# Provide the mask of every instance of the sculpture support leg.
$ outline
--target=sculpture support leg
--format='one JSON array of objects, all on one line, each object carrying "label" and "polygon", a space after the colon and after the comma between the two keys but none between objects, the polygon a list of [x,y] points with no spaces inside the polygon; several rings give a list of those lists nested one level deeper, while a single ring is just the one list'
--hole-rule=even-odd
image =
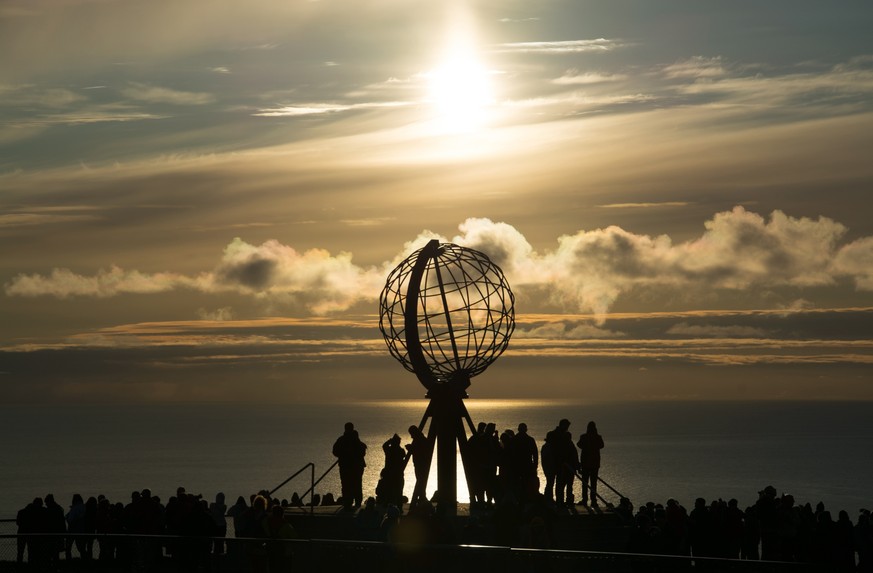
[{"label": "sculpture support leg", "polygon": [[[446,515],[457,515],[457,474],[458,470],[457,457],[459,450],[468,487],[471,488],[470,479],[472,475],[467,446],[467,437],[464,426],[465,422],[473,429],[472,422],[460,396],[445,395],[432,398],[420,426],[422,430],[430,419],[427,436],[431,449],[427,471],[432,463],[434,446],[436,450],[438,503]],[[426,497],[427,475],[417,475],[415,490],[413,494],[412,503]]]}]

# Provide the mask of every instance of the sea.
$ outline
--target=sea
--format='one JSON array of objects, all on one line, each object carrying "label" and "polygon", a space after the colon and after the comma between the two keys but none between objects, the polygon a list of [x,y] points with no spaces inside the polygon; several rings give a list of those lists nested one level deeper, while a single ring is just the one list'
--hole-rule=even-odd
[{"label": "sea", "polygon": [[[341,403],[259,404],[245,403],[0,405],[0,519],[11,519],[34,498],[51,493],[66,508],[75,493],[127,502],[132,491],[148,488],[165,502],[180,486],[211,501],[221,491],[230,503],[262,489],[271,490],[309,463],[314,464],[273,494],[290,499],[294,491],[302,493],[336,461],[330,450],[346,422],[353,422],[368,450],[363,493],[372,496],[384,461],[381,445],[396,432],[408,443],[408,426],[420,424],[428,401],[418,400]],[[861,508],[873,509],[873,404],[866,402],[757,401],[743,402],[648,401],[599,403],[469,399],[465,403],[474,422],[494,422],[499,430],[514,429],[523,421],[539,443],[561,418],[570,419],[574,442],[592,419],[605,440],[600,477],[637,506],[648,502],[663,503],[673,497],[690,510],[696,498],[738,500],[742,508],[754,503],[761,489],[769,485],[801,502],[822,503],[835,515],[845,509],[854,521]],[[314,490],[318,493],[340,494],[339,475],[335,468]],[[409,465],[404,493],[411,495],[414,479]],[[467,485],[459,478],[459,501],[468,501]],[[602,486],[604,498],[617,503],[618,495]],[[430,479],[429,491],[436,489],[435,472]]]}]

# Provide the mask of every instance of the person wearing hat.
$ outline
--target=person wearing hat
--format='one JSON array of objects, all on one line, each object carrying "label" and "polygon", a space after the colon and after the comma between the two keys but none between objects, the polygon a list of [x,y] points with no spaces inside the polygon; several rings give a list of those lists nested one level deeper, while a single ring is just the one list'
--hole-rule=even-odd
[{"label": "person wearing hat", "polygon": [[763,490],[759,492],[759,498],[755,504],[755,508],[758,518],[760,526],[761,542],[761,560],[778,560],[779,556],[778,538],[777,533],[778,521],[778,517],[776,497],[777,491],[772,485],[768,485]]}]

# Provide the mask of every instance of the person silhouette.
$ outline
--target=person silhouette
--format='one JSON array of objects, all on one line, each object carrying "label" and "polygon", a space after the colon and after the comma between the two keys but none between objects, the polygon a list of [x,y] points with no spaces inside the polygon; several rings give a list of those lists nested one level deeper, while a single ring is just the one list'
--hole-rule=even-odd
[{"label": "person silhouette", "polygon": [[514,445],[515,462],[518,473],[518,488],[523,497],[528,497],[531,492],[537,491],[539,486],[538,481],[537,474],[539,463],[539,455],[536,440],[527,433],[528,429],[525,423],[518,424],[518,431],[515,436]]},{"label": "person silhouette", "polygon": [[209,514],[215,525],[214,534],[215,540],[213,546],[213,550],[215,554],[220,554],[224,553],[224,542],[221,538],[226,537],[227,529],[226,515],[227,513],[227,507],[225,503],[225,495],[222,491],[215,495],[215,501],[209,505]]},{"label": "person silhouette", "polygon": [[407,429],[413,441],[405,446],[413,463],[416,480],[410,505],[414,505],[422,500],[426,500],[426,482],[428,477],[431,452],[429,444],[427,439],[418,427],[413,425]]},{"label": "person silhouette", "polygon": [[361,506],[363,500],[362,483],[363,472],[366,465],[365,458],[367,447],[360,439],[352,422],[347,422],[344,427],[344,434],[339,437],[334,444],[332,450],[333,455],[338,458],[342,491],[343,505],[348,510]]},{"label": "person silhouette", "polygon": [[485,478],[487,462],[487,455],[488,445],[485,433],[487,426],[486,422],[479,422],[477,429],[469,438],[467,444],[467,450],[469,458],[472,462],[470,465],[468,477],[470,488],[471,503],[480,504],[486,502],[485,489]]},{"label": "person silhouette", "polygon": [[[569,419],[562,419],[556,428],[548,433],[545,440],[549,447],[550,466],[549,471],[546,475],[547,479],[547,497],[550,492],[550,483],[554,483],[554,499],[557,506],[563,506],[567,497],[572,501],[572,480],[578,465],[577,453],[569,431],[570,423]],[[546,460],[542,463],[546,472]],[[549,478],[553,469],[552,482]]]},{"label": "person silhouette", "polygon": [[582,505],[588,504],[590,489],[591,506],[598,506],[597,493],[597,485],[601,460],[600,451],[604,446],[603,438],[598,434],[595,422],[591,420],[587,426],[586,432],[581,435],[577,443],[580,451],[580,463],[579,472],[582,484]]},{"label": "person silhouette", "polygon": [[385,464],[382,474],[382,487],[381,492],[384,499],[384,505],[391,504],[401,507],[403,502],[402,502],[406,453],[401,445],[401,437],[397,434],[395,434],[384,443],[382,447],[385,455]]}]

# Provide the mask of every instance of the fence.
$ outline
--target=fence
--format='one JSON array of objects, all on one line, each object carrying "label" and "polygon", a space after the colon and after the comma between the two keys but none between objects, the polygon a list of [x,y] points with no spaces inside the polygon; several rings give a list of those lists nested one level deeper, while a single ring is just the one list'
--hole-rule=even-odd
[{"label": "fence", "polygon": [[[192,538],[168,536],[95,535],[83,536],[36,534],[26,536],[10,535],[0,536],[0,571],[34,571],[169,572],[198,571],[220,573],[252,572],[257,573],[285,573],[291,571],[337,571],[405,573],[445,572],[462,573],[498,570],[504,573],[525,573],[616,572],[639,573],[681,571],[704,571],[708,572],[737,571],[751,573],[825,571],[829,569],[793,563],[697,558],[674,556],[572,551],[540,550],[485,546],[418,546],[359,541]],[[69,556],[65,553],[66,544],[72,542]]]}]

